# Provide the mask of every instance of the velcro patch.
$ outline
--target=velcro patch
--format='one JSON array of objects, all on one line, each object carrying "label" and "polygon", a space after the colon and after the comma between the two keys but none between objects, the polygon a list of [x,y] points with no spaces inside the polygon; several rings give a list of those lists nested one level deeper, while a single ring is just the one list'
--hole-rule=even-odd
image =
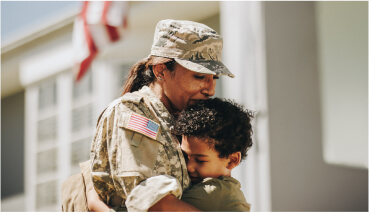
[{"label": "velcro patch", "polygon": [[131,113],[131,115],[127,123],[126,128],[136,132],[140,133],[149,137],[155,140],[157,138],[160,126],[159,124],[145,117],[135,113]]}]

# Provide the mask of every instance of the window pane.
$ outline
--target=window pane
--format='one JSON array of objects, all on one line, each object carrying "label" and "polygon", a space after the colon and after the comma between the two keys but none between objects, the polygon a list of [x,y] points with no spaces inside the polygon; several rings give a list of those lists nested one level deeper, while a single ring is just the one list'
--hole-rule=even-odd
[{"label": "window pane", "polygon": [[86,74],[83,76],[81,80],[77,82],[75,81],[74,80],[73,89],[73,99],[77,99],[82,96],[84,95],[91,94],[92,92],[92,74],[91,70],[88,70]]},{"label": "window pane", "polygon": [[54,181],[46,182],[47,183],[38,184],[36,190],[36,208],[41,208],[49,206],[53,206],[53,205],[57,204],[57,182],[55,179]]},{"label": "window pane", "polygon": [[57,156],[58,152],[56,148],[53,149],[41,152],[40,151],[37,155],[37,173],[38,175],[57,171]]},{"label": "window pane", "polygon": [[83,162],[89,159],[90,150],[90,146],[92,138],[90,136],[89,138],[83,139],[72,143],[71,146],[71,165],[74,166],[78,166],[80,162]]},{"label": "window pane", "polygon": [[93,109],[93,104],[88,104],[88,105],[78,108],[74,109],[72,112],[72,130],[73,132],[77,132],[83,129],[88,129],[93,127],[93,116],[94,118]]},{"label": "window pane", "polygon": [[44,144],[48,142],[55,142],[55,141],[57,137],[57,127],[56,116],[53,117],[38,121],[38,143],[40,144]]},{"label": "window pane", "polygon": [[56,83],[55,79],[47,81],[46,81],[40,84],[39,89],[39,108],[40,110],[53,106],[55,106],[57,102],[57,94]]}]

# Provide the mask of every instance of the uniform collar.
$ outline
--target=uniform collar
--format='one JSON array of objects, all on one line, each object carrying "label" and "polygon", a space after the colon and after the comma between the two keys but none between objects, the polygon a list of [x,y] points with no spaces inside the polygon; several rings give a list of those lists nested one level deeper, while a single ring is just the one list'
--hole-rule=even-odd
[{"label": "uniform collar", "polygon": [[175,119],[175,117],[171,114],[169,112],[162,102],[160,100],[151,89],[147,86],[143,86],[139,91],[140,92],[146,96],[149,99],[150,103],[154,110],[157,116],[160,120],[160,121],[164,123],[168,126],[169,130],[173,130]]}]

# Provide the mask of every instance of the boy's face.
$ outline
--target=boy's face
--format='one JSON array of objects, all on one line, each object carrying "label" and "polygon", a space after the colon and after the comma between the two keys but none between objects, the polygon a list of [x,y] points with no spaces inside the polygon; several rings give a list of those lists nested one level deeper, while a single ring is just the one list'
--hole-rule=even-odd
[{"label": "boy's face", "polygon": [[230,159],[224,158],[219,158],[218,153],[212,148],[210,148],[206,142],[207,138],[198,138],[190,136],[183,136],[182,141],[181,147],[183,152],[186,159],[187,167],[189,174],[192,183],[195,184],[199,182],[203,179],[208,177],[217,178],[221,176],[230,176],[230,171],[227,167]]}]

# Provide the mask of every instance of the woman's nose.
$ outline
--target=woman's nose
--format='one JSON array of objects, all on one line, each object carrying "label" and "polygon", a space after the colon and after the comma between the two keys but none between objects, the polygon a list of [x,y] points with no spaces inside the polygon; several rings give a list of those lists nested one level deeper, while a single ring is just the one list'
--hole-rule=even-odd
[{"label": "woman's nose", "polygon": [[215,93],[216,83],[216,79],[212,79],[214,78],[212,77],[208,79],[205,84],[203,91],[203,93],[210,97],[214,95]]}]

